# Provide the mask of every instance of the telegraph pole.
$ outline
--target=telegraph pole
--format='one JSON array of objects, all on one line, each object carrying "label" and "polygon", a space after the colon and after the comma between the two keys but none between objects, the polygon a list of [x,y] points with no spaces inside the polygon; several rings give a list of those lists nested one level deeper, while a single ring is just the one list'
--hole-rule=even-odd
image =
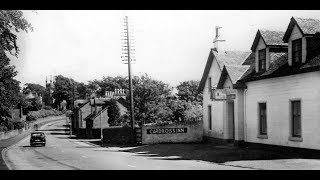
[{"label": "telegraph pole", "polygon": [[127,61],[128,67],[129,84],[130,100],[130,114],[131,126],[133,134],[132,133],[133,137],[132,138],[134,142],[134,122],[135,124],[134,115],[134,107],[133,96],[132,81],[131,66],[131,62],[132,60],[130,56],[133,49],[131,49],[130,40],[129,29],[128,16],[125,16],[124,21],[124,35],[125,39],[122,39],[126,42],[123,42],[127,45],[122,47],[124,47],[124,49],[122,49],[124,53],[122,53],[128,56],[121,56],[122,58],[126,58],[122,61]]}]

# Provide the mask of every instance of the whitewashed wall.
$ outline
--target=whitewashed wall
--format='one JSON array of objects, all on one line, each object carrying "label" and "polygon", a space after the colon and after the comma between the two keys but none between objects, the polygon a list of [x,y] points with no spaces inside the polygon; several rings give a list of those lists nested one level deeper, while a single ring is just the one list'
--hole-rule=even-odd
[{"label": "whitewashed wall", "polygon": [[[210,93],[208,89],[208,78],[211,77],[212,79],[212,86],[218,86],[216,85],[218,82],[221,74],[221,70],[215,58],[212,63],[212,65],[207,78],[203,92],[203,117],[204,123],[203,121],[204,129],[204,135],[207,136],[217,138],[224,138],[223,127],[223,121],[224,109],[223,102],[219,101],[212,101],[210,98]],[[212,128],[213,129],[209,130],[208,115],[208,105],[212,105]]]},{"label": "whitewashed wall", "polygon": [[[245,117],[246,125],[246,136],[245,138],[247,142],[260,143],[295,147],[315,149],[320,149],[320,89],[320,72],[310,72],[301,74],[275,78],[268,79],[250,82],[247,83],[246,108],[246,119]],[[299,142],[289,141],[290,133],[290,99],[295,99],[297,98],[301,99],[301,112],[302,134],[303,141]],[[258,101],[265,101],[267,104],[267,129],[268,139],[263,139],[257,138],[258,132]]]}]

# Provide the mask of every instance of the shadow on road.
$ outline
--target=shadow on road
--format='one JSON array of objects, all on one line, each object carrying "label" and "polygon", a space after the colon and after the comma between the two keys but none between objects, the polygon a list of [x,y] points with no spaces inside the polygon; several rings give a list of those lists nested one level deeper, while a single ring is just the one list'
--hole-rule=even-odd
[{"label": "shadow on road", "polygon": [[119,151],[133,153],[137,156],[142,156],[149,157],[153,159],[170,160],[198,160],[218,163],[222,163],[230,161],[253,160],[262,160],[285,159],[289,159],[291,158],[283,154],[267,151],[260,149],[253,149],[237,147],[230,146],[226,145],[225,146],[219,145],[221,146],[210,144],[201,143],[197,144],[163,144],[147,145],[121,150]]}]

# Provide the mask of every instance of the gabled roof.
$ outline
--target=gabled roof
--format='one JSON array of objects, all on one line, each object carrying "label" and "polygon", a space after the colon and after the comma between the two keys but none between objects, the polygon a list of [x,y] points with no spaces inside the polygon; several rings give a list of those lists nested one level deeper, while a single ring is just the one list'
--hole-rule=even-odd
[{"label": "gabled roof", "polygon": [[251,80],[258,79],[262,77],[267,77],[267,76],[272,74],[276,71],[281,67],[286,64],[288,64],[288,58],[287,53],[279,52],[270,52],[270,62],[269,69],[266,71],[262,73],[255,73],[255,62],[251,64],[251,65],[247,72],[243,74],[243,76],[239,79],[244,80]]},{"label": "gabled roof", "polygon": [[283,38],[283,41],[287,43],[291,34],[292,31],[295,25],[297,25],[297,26],[301,32],[302,33],[305,35],[313,35],[318,32],[320,32],[320,20],[318,19],[304,18],[292,17],[289,24],[287,29]]},{"label": "gabled roof", "polygon": [[241,65],[246,59],[250,54],[252,52],[246,51],[230,51],[216,52],[215,50],[211,49],[207,61],[198,89],[198,92],[200,92],[204,89],[205,83],[212,65],[212,63],[215,57],[217,60],[217,62],[220,69],[222,72],[222,68],[226,65]]},{"label": "gabled roof", "polygon": [[287,46],[287,43],[284,43],[283,40],[284,32],[280,31],[266,30],[258,30],[255,37],[254,41],[251,48],[252,51],[255,51],[257,45],[258,45],[260,38],[262,38],[266,46]]},{"label": "gabled roof", "polygon": [[222,87],[223,89],[223,85],[228,75],[229,78],[230,77],[232,83],[234,86],[237,82],[242,76],[249,68],[251,66],[247,65],[228,65],[223,67],[222,73],[219,80],[217,88],[221,89]]}]

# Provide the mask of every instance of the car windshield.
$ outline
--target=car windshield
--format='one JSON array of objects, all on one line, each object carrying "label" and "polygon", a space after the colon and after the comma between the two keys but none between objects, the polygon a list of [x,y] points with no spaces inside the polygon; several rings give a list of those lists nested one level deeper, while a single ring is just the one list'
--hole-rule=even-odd
[{"label": "car windshield", "polygon": [[45,135],[42,133],[34,133],[30,135],[33,137],[40,137]]}]

